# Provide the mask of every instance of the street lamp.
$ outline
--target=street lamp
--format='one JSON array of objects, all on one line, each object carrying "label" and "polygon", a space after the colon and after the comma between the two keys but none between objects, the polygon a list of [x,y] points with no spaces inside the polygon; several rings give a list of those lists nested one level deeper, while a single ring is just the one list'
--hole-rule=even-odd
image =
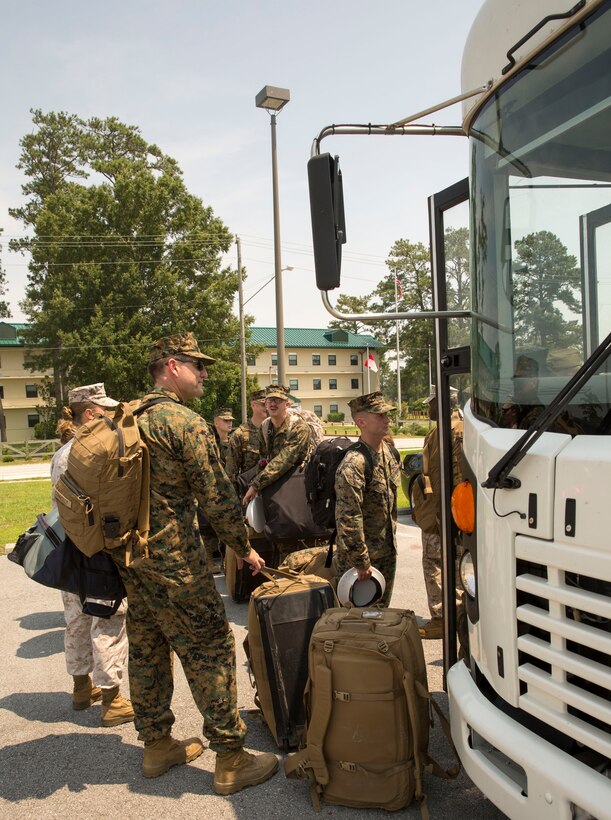
[{"label": "street lamp", "polygon": [[256,107],[266,109],[270,114],[272,161],[273,209],[274,238],[275,277],[276,319],[278,365],[278,383],[284,385],[286,374],[284,358],[284,318],[283,314],[282,271],[280,237],[277,158],[276,137],[276,114],[290,101],[290,90],[271,86],[265,86],[256,96],[255,101]]}]

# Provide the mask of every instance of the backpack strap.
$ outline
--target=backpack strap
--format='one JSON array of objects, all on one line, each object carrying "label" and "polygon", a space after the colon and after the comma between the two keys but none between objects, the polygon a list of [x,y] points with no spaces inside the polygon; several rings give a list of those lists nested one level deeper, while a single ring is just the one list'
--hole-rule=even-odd
[{"label": "backpack strap", "polygon": [[416,694],[421,697],[427,699],[434,709],[439,718],[442,729],[456,759],[456,764],[448,769],[444,769],[432,758],[426,753],[422,753],[422,757],[425,771],[443,779],[453,779],[457,777],[461,769],[461,763],[451,736],[450,726],[439,705],[428,690],[418,681],[414,681],[414,689]]},{"label": "backpack strap", "polygon": [[[137,552],[138,558],[148,559],[148,537],[150,530],[150,455],[147,445],[141,437],[142,451],[142,470],[141,493],[136,530],[131,532],[126,543],[125,562],[126,568],[134,563],[134,547]],[[132,415],[136,418],[154,406],[161,403],[176,403],[172,398],[160,396],[143,403],[132,411]]]}]

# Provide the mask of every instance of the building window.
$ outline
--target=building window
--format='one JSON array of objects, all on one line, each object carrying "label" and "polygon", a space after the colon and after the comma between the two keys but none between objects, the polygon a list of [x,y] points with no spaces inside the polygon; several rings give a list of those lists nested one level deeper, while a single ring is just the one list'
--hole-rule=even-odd
[{"label": "building window", "polygon": [[35,384],[26,384],[25,387],[26,398],[38,398],[38,386]]},{"label": "building window", "polygon": [[338,404],[330,404],[330,413],[338,413]]},{"label": "building window", "polygon": [[31,428],[35,427],[39,422],[40,418],[38,414],[28,414],[27,418],[28,422],[28,427]]},{"label": "building window", "polygon": [[358,354],[350,354],[350,365],[358,365]]},{"label": "building window", "polygon": [[278,379],[277,375],[273,375],[271,379],[271,384],[273,385],[277,385],[278,383]]},{"label": "building window", "polygon": [[272,366],[276,366],[278,364],[278,360],[277,353],[272,353],[271,356],[271,362]]},{"label": "building window", "polygon": [[4,388],[1,384],[0,386],[0,400],[3,400],[4,398]]},{"label": "building window", "polygon": [[299,379],[289,379],[289,390],[292,391],[296,391],[299,389],[298,380]]},{"label": "building window", "polygon": [[337,379],[329,379],[329,389],[332,390],[336,390],[337,388]]},{"label": "building window", "polygon": [[288,362],[289,366],[296,366],[298,362],[297,358],[297,354],[293,354],[289,353],[288,356]]},{"label": "building window", "polygon": [[321,379],[313,379],[313,389],[316,390],[321,390]]},{"label": "building window", "polygon": [[320,354],[313,354],[312,357],[312,365],[315,366],[320,366],[321,360]]},{"label": "building window", "polygon": [[328,365],[333,366],[337,365],[336,364],[336,355],[334,354],[329,354],[328,357]]},{"label": "building window", "polygon": [[255,366],[256,364],[256,358],[253,356],[247,356],[247,366]]},{"label": "building window", "polygon": [[357,378],[352,378],[351,381],[351,388],[354,389],[358,389],[359,387],[359,379]]},{"label": "building window", "polygon": [[322,412],[323,414],[322,405],[318,404],[314,405],[314,414],[320,418],[322,418]]}]

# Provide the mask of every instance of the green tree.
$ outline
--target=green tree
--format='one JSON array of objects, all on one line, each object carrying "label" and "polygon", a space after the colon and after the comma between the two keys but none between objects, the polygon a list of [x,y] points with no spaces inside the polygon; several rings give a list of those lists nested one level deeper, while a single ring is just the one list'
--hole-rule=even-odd
[{"label": "green tree", "polygon": [[208,395],[201,409],[220,401],[230,403],[239,387],[239,325],[231,309],[237,286],[237,271],[222,267],[221,255],[228,251],[233,238],[228,229],[200,199],[188,192],[176,161],[145,141],[137,127],[123,124],[115,118],[83,120],[73,114],[33,112],[34,131],[21,140],[20,168],[27,178],[22,191],[29,198],[23,207],[10,210],[32,233],[12,246],[30,254],[28,281],[23,308],[31,321],[25,341],[35,348],[34,367],[53,368],[55,397],[65,402],[68,385],[104,380],[109,394],[125,400],[137,396],[149,385],[146,369],[148,345],[159,336],[185,330],[193,330],[204,349],[218,360],[210,371]]},{"label": "green tree", "polygon": [[560,239],[550,231],[541,231],[527,235],[514,243],[516,251],[513,278],[513,301],[517,343],[545,348],[580,344],[581,332],[579,321],[568,318],[571,314],[579,315],[581,310],[580,293],[580,270],[575,256],[570,255]]},{"label": "green tree", "polygon": [[[10,318],[10,310],[8,302],[7,302],[1,298],[6,294],[6,274],[0,263],[0,318]],[[0,253],[2,249],[2,245],[0,243]],[[2,233],[2,229],[0,229],[0,236]]]},{"label": "green tree", "polygon": [[[369,312],[369,296],[364,296],[360,297],[341,294],[338,298],[336,305],[337,311],[347,314],[360,314]],[[334,319],[328,323],[330,328],[341,328],[356,334],[369,332],[370,327],[369,323],[363,322],[358,320],[352,321]]]}]

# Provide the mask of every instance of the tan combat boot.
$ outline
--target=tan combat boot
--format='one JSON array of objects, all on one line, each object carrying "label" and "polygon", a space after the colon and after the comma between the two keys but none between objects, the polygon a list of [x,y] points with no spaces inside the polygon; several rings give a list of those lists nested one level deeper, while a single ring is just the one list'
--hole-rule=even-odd
[{"label": "tan combat boot", "polygon": [[199,738],[194,737],[181,741],[176,740],[169,735],[158,740],[146,742],[144,750],[143,765],[143,775],[150,778],[160,776],[169,770],[172,766],[184,764],[192,761],[202,754],[204,747]]},{"label": "tan combat boot", "polygon": [[443,638],[443,618],[433,618],[422,627],[419,628],[419,633],[422,639],[437,640]]},{"label": "tan combat boot", "polygon": [[220,795],[229,795],[246,787],[260,784],[266,781],[278,770],[278,759],[274,753],[265,753],[254,755],[247,752],[242,749],[217,754],[214,779],[214,791]]},{"label": "tan combat boot", "polygon": [[74,684],[73,689],[72,702],[74,710],[83,710],[89,707],[96,701],[100,699],[102,695],[102,691],[99,687],[95,687],[89,675],[75,675],[73,678]]},{"label": "tan combat boot", "polygon": [[119,687],[102,689],[102,716],[101,725],[104,727],[110,727],[115,726],[133,721],[135,717],[131,702],[120,695]]}]

